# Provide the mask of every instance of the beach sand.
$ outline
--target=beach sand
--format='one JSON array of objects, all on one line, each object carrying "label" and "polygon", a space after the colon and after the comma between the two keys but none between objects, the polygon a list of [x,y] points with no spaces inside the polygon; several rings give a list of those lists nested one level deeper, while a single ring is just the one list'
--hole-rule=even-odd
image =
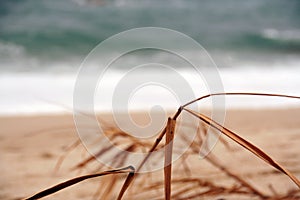
[{"label": "beach sand", "polygon": [[[18,199],[26,197],[53,185],[81,174],[85,174],[89,170],[73,171],[69,169],[88,155],[83,146],[77,148],[68,155],[58,171],[54,170],[59,157],[65,153],[65,148],[78,139],[72,115],[46,115],[44,116],[6,116],[0,117],[0,167],[1,171],[0,192],[0,199]],[[227,112],[225,125],[258,146],[300,178],[300,108],[291,108],[290,109],[266,110],[231,110]],[[231,148],[228,150],[219,142],[213,152],[226,167],[239,175],[265,194],[270,195],[274,194],[270,188],[270,184],[276,193],[283,194],[297,187],[289,178],[279,172],[239,146],[227,139]],[[112,177],[104,177],[86,181],[61,191],[44,199],[92,199],[100,183],[104,184]],[[195,156],[188,159],[189,166],[193,171],[193,175],[218,184],[228,184],[232,181],[221,172],[213,169],[204,161]],[[255,199],[254,197],[245,195],[230,197],[220,195],[207,197],[207,199],[223,198],[228,199]],[[163,197],[163,190],[159,190],[161,197]],[[129,192],[124,199],[130,199]],[[181,164],[175,162],[174,166]],[[132,185],[131,189],[138,186]]]}]

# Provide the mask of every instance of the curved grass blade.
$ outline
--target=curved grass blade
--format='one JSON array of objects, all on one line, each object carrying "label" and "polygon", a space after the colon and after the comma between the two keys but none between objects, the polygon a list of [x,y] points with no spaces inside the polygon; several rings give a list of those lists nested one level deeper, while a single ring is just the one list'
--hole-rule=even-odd
[{"label": "curved grass blade", "polygon": [[274,160],[264,152],[260,149],[254,145],[230,130],[219,124],[208,117],[200,113],[184,108],[184,110],[198,118],[207,124],[211,126],[221,132],[228,137],[248,150],[272,166],[288,176],[300,189],[300,181],[290,172]]},{"label": "curved grass blade", "polygon": [[300,97],[299,96],[285,95],[280,94],[264,93],[255,93],[249,92],[245,93],[241,92],[234,92],[230,93],[214,93],[206,95],[203,96],[191,101],[187,103],[180,107],[183,108],[189,105],[206,98],[214,96],[232,96],[236,95],[241,96],[261,96],[278,97],[289,98],[296,99],[300,99]]},{"label": "curved grass blade", "polygon": [[117,174],[126,173],[130,173],[134,171],[134,168],[131,166],[129,166],[124,168],[113,170],[87,175],[77,177],[61,183],[56,185],[52,187],[42,191],[30,197],[25,199],[26,200],[33,200],[42,198],[49,195],[57,192],[63,189],[71,186],[78,183],[83,181],[89,179],[106,175]]}]

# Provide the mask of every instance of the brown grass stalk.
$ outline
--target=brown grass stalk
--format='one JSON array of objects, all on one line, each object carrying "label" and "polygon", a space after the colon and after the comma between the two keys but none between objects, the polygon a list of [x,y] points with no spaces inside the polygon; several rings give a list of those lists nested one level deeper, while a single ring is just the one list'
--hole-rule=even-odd
[{"label": "brown grass stalk", "polygon": [[[258,93],[214,93],[200,97],[185,104],[179,108],[172,118],[168,118],[168,123],[153,143],[143,142],[140,141],[130,135],[115,128],[111,128],[104,133],[116,146],[121,144],[125,146],[125,151],[135,151],[144,148],[149,148],[146,155],[138,166],[136,171],[132,166],[122,168],[78,177],[59,184],[38,193],[26,199],[28,200],[41,198],[49,195],[75,184],[88,179],[111,174],[115,174],[128,173],[127,177],[120,190],[117,200],[121,200],[129,187],[147,161],[151,158],[152,153],[158,148],[165,147],[165,153],[164,182],[157,182],[153,185],[149,185],[148,189],[155,189],[164,187],[165,191],[165,199],[170,200],[171,198],[182,199],[187,198],[194,199],[200,196],[212,196],[222,194],[254,194],[263,199],[267,198],[266,196],[237,175],[233,173],[223,165],[212,155],[208,155],[206,158],[208,162],[228,176],[234,179],[240,185],[231,187],[218,186],[211,182],[190,177],[186,178],[179,178],[172,180],[172,166],[173,142],[175,131],[175,125],[177,119],[183,111],[187,112],[198,118],[204,124],[211,127],[225,135],[267,163],[286,175],[300,188],[300,181],[289,171],[282,166],[263,151],[237,134],[218,123],[205,115],[189,109],[186,107],[194,103],[213,96],[233,96],[240,95],[257,96],[280,97],[296,99],[300,99],[300,97],[287,95]],[[97,152],[95,156],[91,156],[76,165],[73,169],[79,169],[83,168],[89,163],[95,160],[96,157],[102,156],[110,151],[112,147],[103,147]],[[123,166],[128,157],[122,154],[118,154],[111,160],[119,166]],[[191,149],[184,155],[182,162],[186,162],[185,159],[192,154],[198,153],[196,149],[198,144],[194,141],[191,145]],[[171,197],[171,185],[179,187],[179,184],[193,184],[198,183],[196,186],[192,185],[184,188],[180,188]],[[292,191],[278,199],[297,195],[297,191]],[[117,177],[114,177],[113,182],[107,185],[115,188]],[[107,188],[102,194],[108,196],[113,192]],[[182,163],[185,170],[189,169],[187,163]],[[166,141],[164,145],[160,144],[166,134]],[[65,157],[62,157],[59,161],[57,167],[58,168]],[[200,191],[193,191],[195,187],[201,187]],[[76,143],[69,149],[72,149],[79,145]],[[222,140],[225,146],[229,147],[225,140]],[[199,137],[199,143],[203,142],[203,138]],[[241,188],[246,188],[249,190],[241,190]],[[277,196],[276,191],[273,195]],[[183,139],[186,137],[181,135]]]},{"label": "brown grass stalk", "polygon": [[204,115],[188,109],[184,107],[184,110],[193,115],[197,117],[204,122],[209,125],[221,132],[228,137],[245,148],[264,161],[280,171],[285,174],[300,188],[300,181],[290,172],[273,159],[260,149],[251,143],[241,137],[235,133],[221,125]]},{"label": "brown grass stalk", "polygon": [[[237,182],[241,184],[240,185],[246,188],[254,194],[260,196],[261,198],[265,198],[266,197],[263,193],[258,190],[245,180],[239,176],[235,173],[230,170],[223,164],[222,164],[212,152],[210,152],[205,158],[207,162],[208,162],[218,169],[224,173],[229,177],[233,179]],[[198,151],[199,146],[201,146],[203,140],[199,134],[197,134],[199,142],[200,143],[196,143],[196,141],[193,141],[193,142],[190,146],[191,149],[194,154],[197,154],[199,150]],[[184,135],[182,135],[182,138],[188,145],[189,143],[187,139]],[[230,148],[228,143],[226,142],[227,143],[223,143],[226,148]],[[202,128],[203,134],[206,134],[207,130],[207,129]],[[226,140],[221,140],[221,142],[224,141]]]},{"label": "brown grass stalk", "polygon": [[170,200],[171,196],[171,180],[172,166],[172,162],[173,144],[174,134],[175,130],[175,126],[176,120],[174,120],[170,118],[168,118],[168,122],[166,131],[165,158],[164,170],[165,184],[165,198],[166,200]]},{"label": "brown grass stalk", "polygon": [[34,200],[42,198],[49,195],[57,192],[63,189],[71,186],[78,183],[83,181],[89,179],[102,176],[115,174],[130,173],[134,172],[134,168],[131,166],[130,166],[123,168],[119,169],[106,171],[99,173],[91,174],[77,177],[61,183],[42,191],[30,197],[25,199],[26,200]]}]

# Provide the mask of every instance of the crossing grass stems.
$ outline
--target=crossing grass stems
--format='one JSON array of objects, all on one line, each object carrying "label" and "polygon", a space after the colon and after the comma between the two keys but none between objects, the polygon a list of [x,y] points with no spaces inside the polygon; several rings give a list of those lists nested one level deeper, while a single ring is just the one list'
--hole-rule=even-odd
[{"label": "crossing grass stems", "polygon": [[[266,195],[234,172],[221,163],[213,153],[208,154],[205,159],[216,168],[235,181],[240,187],[229,187],[219,186],[211,181],[203,180],[199,178],[192,177],[190,167],[186,160],[189,155],[198,153],[198,148],[203,142],[202,138],[207,132],[207,128],[210,127],[221,133],[268,164],[287,176],[300,188],[300,181],[292,173],[262,150],[239,135],[203,114],[188,108],[188,106],[194,103],[213,96],[261,96],[300,99],[300,97],[287,95],[259,93],[216,93],[203,96],[187,103],[181,106],[173,116],[169,118],[166,126],[153,143],[140,141],[115,127],[107,127],[107,137],[116,144],[127,141],[128,145],[126,151],[134,151],[140,149],[147,149],[147,154],[136,169],[132,166],[122,166],[127,158],[124,154],[114,156],[112,161],[118,163],[120,168],[90,174],[73,178],[37,193],[32,196],[24,199],[28,200],[39,199],[86,180],[103,176],[113,176],[110,185],[103,193],[102,199],[110,198],[111,192],[116,185],[115,183],[123,179],[119,174],[127,174],[126,178],[120,189],[116,199],[121,200],[130,186],[134,187],[134,179],[138,178],[140,170],[151,157],[152,153],[159,148],[164,148],[164,181],[154,181],[153,184],[145,186],[143,191],[149,191],[164,188],[164,197],[158,197],[158,199],[163,199],[167,200],[174,199],[195,199],[203,196],[212,196],[218,194],[248,194],[253,195],[261,199],[287,199],[297,197],[300,189],[289,191],[284,195],[278,195],[275,190],[273,196]],[[186,153],[182,155],[181,160],[185,173],[189,174],[189,177],[176,178],[172,179],[172,168],[173,140],[176,133],[176,123],[178,118],[182,112],[186,112],[199,119],[200,127],[201,130],[196,130],[202,133],[197,135]],[[72,168],[74,170],[83,168],[98,157],[102,156],[110,151],[112,147],[108,146],[100,149],[96,154],[85,159]],[[58,170],[68,152],[75,148],[80,144],[80,139],[68,148],[66,154],[61,157],[57,163],[56,170]],[[190,193],[197,187],[201,187],[206,189],[195,193]],[[180,135],[182,141],[188,141],[185,135]],[[221,140],[225,146],[228,146],[225,140]],[[175,192],[172,192],[172,187],[177,188]],[[181,184],[186,187],[177,187]],[[165,143],[162,142],[165,136]],[[98,195],[102,188],[99,188]]]}]

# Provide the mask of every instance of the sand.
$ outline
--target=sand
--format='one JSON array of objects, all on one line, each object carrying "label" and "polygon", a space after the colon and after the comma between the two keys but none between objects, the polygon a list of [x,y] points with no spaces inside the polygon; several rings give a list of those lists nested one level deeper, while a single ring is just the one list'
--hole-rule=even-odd
[{"label": "sand", "polygon": [[[84,174],[89,170],[77,171],[70,171],[70,168],[88,155],[85,150],[81,145],[69,154],[58,171],[54,170],[59,157],[64,154],[65,148],[78,139],[72,115],[65,115],[31,116],[6,116],[0,117],[0,167],[1,171],[0,192],[0,199],[18,199],[27,197],[43,189],[80,174]],[[271,155],[276,160],[293,172],[300,179],[300,108],[285,108],[287,109],[259,110],[232,110],[227,112],[226,123],[227,127],[254,143]],[[278,194],[283,194],[292,189],[297,189],[294,183],[274,169],[229,140],[225,139],[230,143],[231,149],[224,151],[225,146],[219,143],[213,152],[227,167],[247,180],[264,193],[270,195],[274,193],[270,188],[270,184]],[[84,182],[64,190],[44,199],[93,199],[93,196],[102,181],[109,180],[109,178],[100,178]],[[214,171],[201,160],[195,157],[189,158],[189,167],[194,168],[204,166],[193,176],[203,177],[203,179],[212,181],[221,184],[230,182],[229,178],[225,176],[219,171]],[[237,197],[227,197],[222,195],[217,198],[242,199],[252,199],[255,197],[242,195]],[[216,197],[208,197],[208,199],[216,199]],[[144,118],[142,114],[140,118]]]}]

